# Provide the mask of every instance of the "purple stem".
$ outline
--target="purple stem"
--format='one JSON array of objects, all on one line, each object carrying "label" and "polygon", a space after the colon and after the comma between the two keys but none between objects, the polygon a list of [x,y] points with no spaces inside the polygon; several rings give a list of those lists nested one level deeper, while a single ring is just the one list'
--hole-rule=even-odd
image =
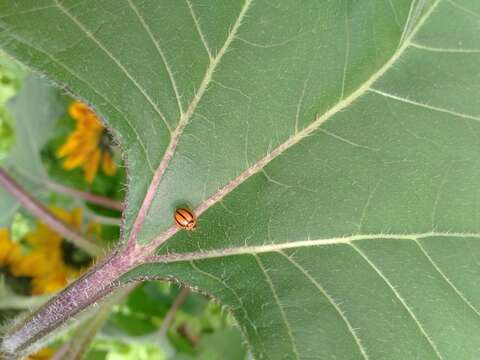
[{"label": "purple stem", "polygon": [[124,210],[123,209],[123,205],[121,202],[102,196],[82,191],[72,188],[50,181],[44,183],[48,188],[54,191],[72,196],[89,202],[98,205],[108,208],[120,211]]},{"label": "purple stem", "polygon": [[75,331],[71,339],[63,344],[55,353],[50,360],[82,360],[90,347],[90,345],[95,335],[103,326],[108,319],[113,306],[121,301],[138,285],[134,283],[113,292],[109,299],[104,302],[92,315],[89,319],[80,325]]},{"label": "purple stem", "polygon": [[119,277],[142,261],[142,257],[137,248],[130,252],[126,251],[114,253],[98,265],[91,269],[80,278],[57,295],[29,317],[3,335],[2,350],[6,355],[22,355],[29,351],[29,347],[47,335],[53,330],[61,326],[74,316],[86,309],[121,285],[118,281]]},{"label": "purple stem", "polygon": [[3,168],[0,168],[0,184],[29,211],[52,229],[62,236],[90,254],[94,256],[100,256],[104,254],[102,248],[91,241],[83,237],[82,235],[58,218],[50,211],[21,187],[13,178],[9,176]]}]

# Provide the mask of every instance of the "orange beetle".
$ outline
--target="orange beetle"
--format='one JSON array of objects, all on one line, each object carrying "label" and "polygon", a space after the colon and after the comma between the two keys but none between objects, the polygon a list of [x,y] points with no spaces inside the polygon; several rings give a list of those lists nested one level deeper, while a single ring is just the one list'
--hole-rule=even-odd
[{"label": "orange beetle", "polygon": [[192,231],[196,229],[197,222],[197,218],[196,217],[192,211],[186,208],[180,208],[175,211],[174,215],[174,219],[176,224],[179,228],[184,229],[190,231]]}]

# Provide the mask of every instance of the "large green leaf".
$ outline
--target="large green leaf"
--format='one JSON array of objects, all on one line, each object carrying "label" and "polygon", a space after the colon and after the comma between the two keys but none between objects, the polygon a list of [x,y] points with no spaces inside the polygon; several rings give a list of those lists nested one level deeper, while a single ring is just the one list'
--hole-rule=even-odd
[{"label": "large green leaf", "polygon": [[[65,110],[65,105],[58,90],[47,83],[36,75],[31,75],[23,81],[22,90],[7,102],[7,109],[15,123],[15,142],[3,164],[7,168],[29,182],[29,189],[33,192],[40,190],[38,184],[47,181],[47,174],[40,157],[40,151],[52,135],[55,124],[59,117]],[[0,187],[0,226],[9,226],[13,215],[20,205],[17,200]]]},{"label": "large green leaf", "polygon": [[480,4],[477,0],[327,1],[161,1],[111,0],[95,1],[23,0],[0,3],[0,45],[14,56],[54,78],[93,106],[113,128],[124,149],[130,175],[125,235],[141,244],[160,244],[174,233],[171,214],[177,206],[188,205],[201,215],[196,233],[179,232],[159,249],[159,257],[129,272],[124,278],[172,277],[209,293],[232,310],[257,358],[301,359],[471,359],[480,357],[480,267],[479,140],[480,126]]}]

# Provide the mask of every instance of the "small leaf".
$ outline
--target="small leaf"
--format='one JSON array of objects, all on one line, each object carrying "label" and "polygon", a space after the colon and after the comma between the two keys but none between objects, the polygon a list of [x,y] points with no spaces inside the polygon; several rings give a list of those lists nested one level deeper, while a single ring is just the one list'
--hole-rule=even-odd
[{"label": "small leaf", "polygon": [[[29,188],[34,193],[39,189],[38,183],[46,180],[46,173],[40,157],[40,151],[47,141],[51,138],[56,121],[65,110],[65,105],[57,89],[49,85],[42,79],[35,75],[29,75],[24,81],[20,92],[7,103],[7,109],[15,124],[15,142],[4,162],[5,166],[28,182]],[[15,212],[19,207],[19,203],[4,190],[0,188],[0,226],[8,226]]]}]

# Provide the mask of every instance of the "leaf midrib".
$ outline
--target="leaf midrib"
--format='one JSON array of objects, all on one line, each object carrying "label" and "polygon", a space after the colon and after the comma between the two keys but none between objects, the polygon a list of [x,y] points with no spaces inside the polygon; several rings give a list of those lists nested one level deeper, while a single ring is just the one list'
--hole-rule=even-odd
[{"label": "leaf midrib", "polygon": [[[395,64],[405,51],[411,46],[411,41],[439,4],[441,0],[436,0],[420,19],[402,43],[396,50],[387,62],[368,79],[348,96],[337,103],[321,115],[316,117],[312,123],[300,131],[296,131],[294,135],[289,138],[268,154],[246,169],[239,175],[199,205],[194,211],[197,216],[199,216],[226,196],[253,175],[263,170],[265,166],[286,151],[307,137],[335,115],[349,106],[362,96],[370,91],[372,85],[379,79]],[[173,224],[172,226],[155,238],[146,246],[149,250],[157,248],[174,235],[179,229]],[[156,191],[161,179],[157,179],[157,187],[152,187],[148,190]],[[169,155],[170,159],[173,157],[173,153]]]},{"label": "leaf midrib", "polygon": [[[243,19],[248,11],[253,0],[245,0],[244,4],[223,45],[217,54],[210,62],[206,70],[198,90],[194,95],[192,100],[187,108],[186,112],[182,113],[177,126],[171,135],[171,138],[160,164],[155,172],[144,199],[134,222],[127,244],[129,246],[133,246],[137,244],[137,238],[141,230],[143,224],[146,218],[164,174],[168,167],[174,155],[179,141],[184,131],[196,109],[200,101],[207,90],[209,85],[212,80],[214,72],[233,41],[241,24]],[[197,28],[200,34],[201,32],[197,24]],[[210,52],[207,47],[207,51],[210,55]]]}]

